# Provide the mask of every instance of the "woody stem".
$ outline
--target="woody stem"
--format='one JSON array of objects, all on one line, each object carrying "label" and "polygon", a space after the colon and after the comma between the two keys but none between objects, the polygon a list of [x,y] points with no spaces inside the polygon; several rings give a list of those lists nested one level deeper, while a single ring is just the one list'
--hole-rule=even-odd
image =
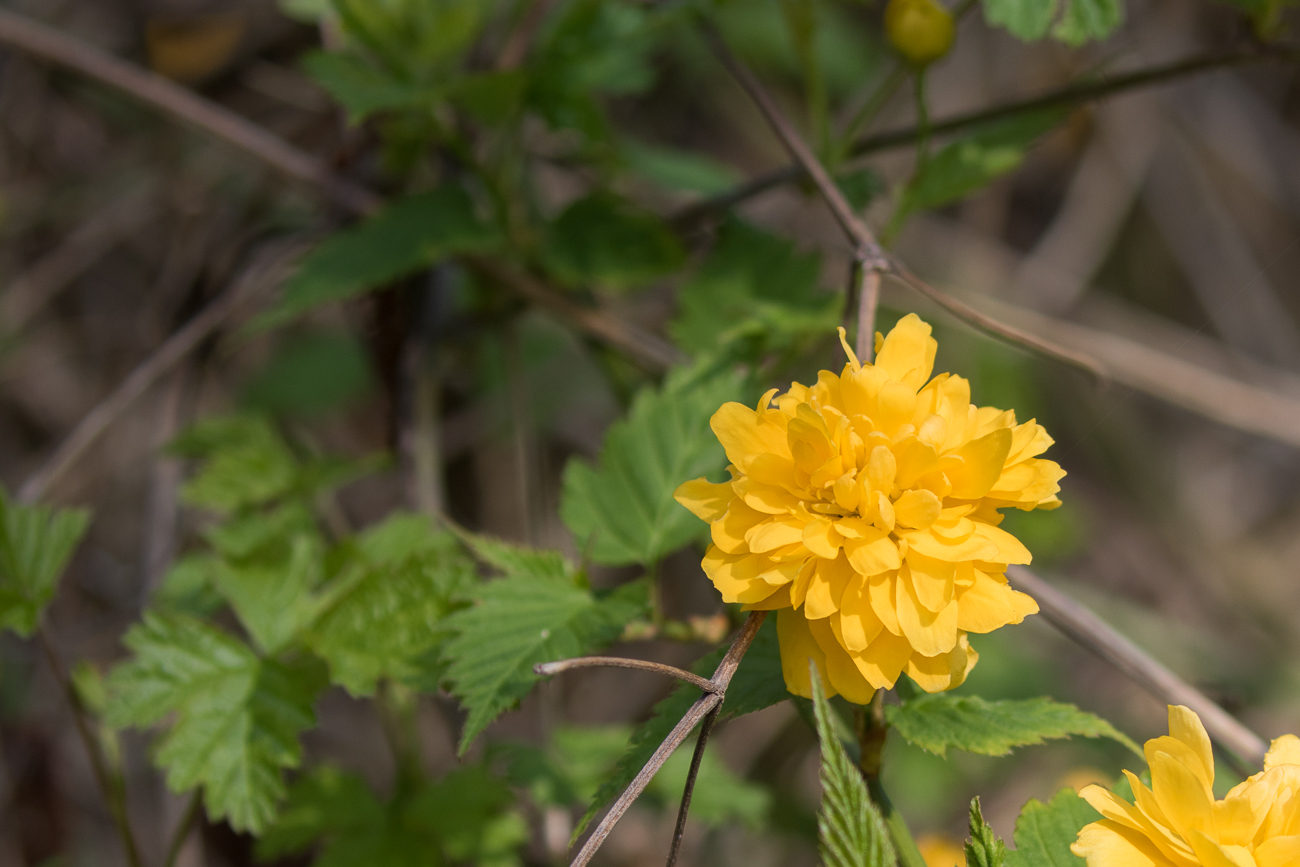
[{"label": "woody stem", "polygon": [[897,854],[899,867],[927,867],[925,862],[903,817],[893,805],[880,781],[883,751],[889,726],[884,717],[883,704],[884,690],[877,690],[868,707],[854,707],[854,727],[860,749],[859,768],[866,781],[870,797],[880,812]]}]

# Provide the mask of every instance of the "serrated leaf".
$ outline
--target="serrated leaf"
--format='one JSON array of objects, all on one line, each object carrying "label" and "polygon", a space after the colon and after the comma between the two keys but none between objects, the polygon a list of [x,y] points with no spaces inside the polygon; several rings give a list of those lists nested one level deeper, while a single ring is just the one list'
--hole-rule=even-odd
[{"label": "serrated leaf", "polygon": [[1028,112],[991,124],[968,136],[946,146],[931,158],[905,188],[890,224],[891,233],[897,231],[908,216],[917,211],[942,207],[965,197],[1019,166],[1031,145],[1040,137],[1063,121],[1070,114],[1067,109],[1054,108]]},{"label": "serrated leaf", "polygon": [[661,219],[627,200],[607,192],[596,192],[569,205],[548,229],[543,258],[549,270],[563,282],[577,286],[591,284],[606,289],[623,290],[643,285],[678,269],[685,261],[685,251],[677,237]]},{"label": "serrated leaf", "polygon": [[652,564],[697,536],[701,526],[696,518],[673,500],[673,492],[684,481],[718,472],[726,461],[724,451],[709,428],[709,419],[724,402],[743,397],[744,381],[737,373],[725,372],[701,379],[690,369],[679,369],[671,373],[661,389],[646,388],[638,394],[627,417],[611,426],[605,437],[598,468],[576,458],[565,467],[560,515],[593,562],[610,565]]},{"label": "serrated leaf", "polygon": [[468,603],[468,591],[477,579],[472,565],[453,535],[434,531],[428,516],[396,515],[364,533],[357,543],[358,557],[324,594],[321,612],[311,632],[310,645],[328,663],[332,682],[343,685],[352,695],[372,695],[382,676],[406,682],[424,677],[430,652],[435,651],[450,634],[444,618]]},{"label": "serrated leaf", "polygon": [[215,574],[223,565],[221,558],[207,553],[188,554],[178,559],[169,567],[151,601],[154,609],[167,613],[180,613],[203,617],[214,612],[224,604],[222,597],[215,591]]},{"label": "serrated leaf", "polygon": [[1047,33],[1056,14],[1059,0],[983,0],[984,16],[986,23],[991,27],[1002,27],[1023,41],[1033,41],[1043,38]]},{"label": "serrated leaf", "polygon": [[[634,731],[613,769],[596,791],[586,812],[575,828],[574,835],[580,834],[598,811],[620,794],[700,695],[699,690],[678,684],[668,696],[655,705],[649,718]],[[769,617],[758,632],[732,678],[720,714],[721,719],[739,716],[767,708],[789,698],[782,673],[775,618]],[[691,671],[704,677],[711,677],[725,655],[727,647],[721,646],[691,665]]]},{"label": "serrated leaf", "polygon": [[1063,789],[1046,804],[1032,798],[1024,807],[1016,823],[1014,835],[1016,850],[1007,854],[1006,867],[1085,867],[1085,860],[1070,851],[1070,847],[1077,839],[1078,832],[1087,824],[1102,819],[1101,815],[1071,789]]},{"label": "serrated leaf", "polygon": [[818,815],[819,851],[824,867],[892,867],[898,861],[881,813],[872,802],[863,776],[848,755],[836,731],[832,718],[833,712],[826,698],[815,662],[810,661],[813,706],[818,737],[821,745],[821,779],[823,790],[821,808]]},{"label": "serrated leaf", "polygon": [[1008,853],[1006,845],[983,819],[979,798],[972,798],[969,814],[970,837],[965,845],[967,867],[1003,867]]},{"label": "serrated leaf", "polygon": [[319,583],[322,567],[320,546],[311,536],[299,535],[291,540],[288,557],[279,561],[241,564],[223,563],[213,573],[214,587],[231,605],[244,628],[263,654],[273,656],[285,649],[314,618],[317,604],[310,591]]},{"label": "serrated leaf", "polygon": [[298,461],[268,419],[253,415],[234,415],[205,420],[186,431],[170,443],[169,450],[181,456],[206,459],[200,469],[182,488],[182,495],[187,503],[226,512],[268,502],[289,492],[296,482]]},{"label": "serrated leaf", "polygon": [[311,665],[291,666],[260,658],[243,642],[205,623],[183,615],[160,615],[149,611],[123,640],[134,656],[116,668],[108,679],[109,698],[105,722],[114,727],[153,725],[173,713],[176,718],[160,741],[154,759],[166,772],[168,785],[178,793],[202,785],[206,812],[212,819],[226,818],[235,829],[257,832],[269,822],[285,790],[282,771],[299,765],[303,753],[297,735],[314,724],[313,702],[324,681],[323,672]]},{"label": "serrated leaf", "polygon": [[1068,0],[1069,4],[1061,20],[1053,30],[1053,37],[1073,46],[1078,46],[1092,39],[1103,40],[1113,33],[1124,20],[1123,0]]},{"label": "serrated leaf", "polygon": [[59,578],[84,534],[89,522],[89,512],[78,509],[60,510],[42,506],[23,506],[15,503],[0,489],[0,629],[9,628],[25,638],[34,631],[45,608],[53,598]]},{"label": "serrated leaf", "polygon": [[601,600],[570,580],[522,571],[480,586],[478,604],[450,615],[445,623],[458,634],[446,644],[447,676],[453,683],[453,691],[469,711],[460,745],[462,753],[491,721],[526,695],[539,677],[531,670],[536,664],[585,654],[617,638],[626,623],[644,614],[649,603],[644,582],[625,585]]},{"label": "serrated leaf", "polygon": [[560,552],[553,549],[536,549],[512,543],[489,536],[462,532],[460,537],[477,557],[503,574],[551,579],[570,583],[581,587],[586,580]]},{"label": "serrated leaf", "polygon": [[310,252],[286,285],[279,306],[258,321],[263,326],[277,324],[323,304],[343,300],[416,271],[454,253],[488,250],[499,241],[496,230],[479,220],[469,196],[458,186],[446,185],[434,191],[411,196],[396,201],[362,223],[331,236]]},{"label": "serrated leaf", "polygon": [[304,70],[328,91],[332,97],[346,109],[350,122],[355,123],[380,110],[414,107],[431,103],[431,93],[413,82],[403,80],[355,55],[329,51],[312,51],[301,60]]},{"label": "serrated leaf", "polygon": [[690,354],[712,351],[719,345],[755,333],[766,344],[779,347],[804,334],[827,332],[838,322],[840,298],[820,290],[818,283],[822,260],[816,252],[801,252],[789,241],[763,231],[731,217],[723,225],[712,251],[678,293],[679,309],[669,328],[674,341]]},{"label": "serrated leaf", "polygon": [[901,704],[886,706],[886,719],[906,740],[942,757],[950,747],[978,754],[995,756],[1008,755],[1014,747],[1040,744],[1047,740],[1073,736],[1104,737],[1117,741],[1141,756],[1141,751],[1133,741],[1105,720],[1070,705],[1042,697],[1022,700],[988,701],[976,696],[963,696],[942,693],[921,696]]}]

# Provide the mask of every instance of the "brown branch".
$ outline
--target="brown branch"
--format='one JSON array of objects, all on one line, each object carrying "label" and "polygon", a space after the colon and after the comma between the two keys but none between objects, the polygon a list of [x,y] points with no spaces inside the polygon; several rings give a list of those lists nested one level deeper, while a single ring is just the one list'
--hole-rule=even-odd
[{"label": "brown branch", "polygon": [[1082,368],[1099,380],[1102,376],[1101,366],[1094,360],[1050,343],[992,319],[930,286],[914,274],[895,257],[885,252],[868,226],[854,211],[820,162],[753,73],[730,50],[716,29],[707,21],[702,24],[706,38],[719,58],[753,101],[790,154],[812,180],[854,248],[854,255],[865,270],[891,274],[919,293],[938,303],[951,313],[986,332],[1076,367]]},{"label": "brown branch", "polygon": [[138,366],[103,400],[92,409],[39,469],[28,478],[19,491],[19,500],[27,504],[38,500],[64,475],[109,426],[159,379],[211,334],[251,297],[283,278],[288,268],[306,247],[301,241],[274,244],[260,254],[231,286],[169,338]]},{"label": "brown branch", "polygon": [[46,660],[70,707],[78,736],[87,752],[93,775],[107,804],[111,816],[122,842],[129,867],[142,867],[142,862],[126,809],[121,788],[115,783],[99,743],[92,732],[79,696],[58,653],[43,624],[39,624],[35,634]]},{"label": "brown branch", "polygon": [[[1029,99],[962,114],[929,124],[929,134],[937,136],[958,132],[1026,112],[1084,104],[1136,89],[1155,85],[1186,76],[1263,61],[1294,61],[1300,57],[1300,50],[1288,47],[1253,45],[1243,51],[1225,54],[1200,55],[1138,71],[1070,84]],[[725,210],[766,191],[808,177],[805,167],[797,163],[755,177],[730,190],[687,206],[672,218],[678,227],[687,227],[710,214]],[[880,133],[859,140],[850,150],[854,158],[914,144],[923,132],[919,125]]]},{"label": "brown branch", "polygon": [[640,670],[664,675],[678,679],[711,693],[720,692],[721,688],[712,681],[688,671],[669,665],[650,661],[623,657],[587,656],[534,665],[534,672],[541,676],[548,677],[579,668],[610,667]]},{"label": "brown branch", "polygon": [[688,736],[697,724],[722,704],[726,688],[763,622],[767,612],[755,611],[750,613],[737,636],[710,680],[720,691],[707,693],[700,698],[682,718],[603,818],[572,862],[570,867],[585,867],[603,843],[615,825],[675,750]]},{"label": "brown branch", "polygon": [[1011,566],[1007,572],[1014,585],[1036,599],[1044,617],[1061,631],[1114,666],[1158,699],[1167,704],[1187,706],[1200,717],[1211,737],[1228,751],[1255,766],[1262,766],[1267,746],[1264,740],[1230,715],[1210,699],[1171,671],[1082,605],[1023,567]]},{"label": "brown branch", "polygon": [[338,176],[322,161],[286,142],[269,131],[167,79],[107,53],[88,43],[9,11],[0,10],[0,41],[118,88],[253,155],[283,174],[316,187],[338,205],[358,213],[375,211],[382,203],[381,197],[362,186]]},{"label": "brown branch", "polygon": [[874,355],[874,326],[879,299],[881,281],[879,272],[871,269],[860,268],[861,276],[858,289],[857,329],[855,350],[860,362],[865,363],[871,361]]},{"label": "brown branch", "polygon": [[695,784],[698,776],[709,736],[719,714],[719,708],[715,707],[703,720],[684,787],[669,853],[666,862],[666,867],[674,867],[678,856]]}]

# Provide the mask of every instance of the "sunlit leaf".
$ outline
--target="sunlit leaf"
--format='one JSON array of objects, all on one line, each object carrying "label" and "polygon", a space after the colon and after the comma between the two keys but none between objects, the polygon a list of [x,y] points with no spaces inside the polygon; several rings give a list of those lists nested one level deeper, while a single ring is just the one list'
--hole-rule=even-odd
[{"label": "sunlit leaf", "polygon": [[1007,854],[1006,863],[1009,867],[1085,867],[1084,859],[1072,853],[1069,848],[1077,839],[1078,833],[1085,825],[1101,819],[1101,815],[1071,789],[1063,789],[1046,804],[1032,798],[1024,807],[1016,822],[1014,837],[1016,849]]}]

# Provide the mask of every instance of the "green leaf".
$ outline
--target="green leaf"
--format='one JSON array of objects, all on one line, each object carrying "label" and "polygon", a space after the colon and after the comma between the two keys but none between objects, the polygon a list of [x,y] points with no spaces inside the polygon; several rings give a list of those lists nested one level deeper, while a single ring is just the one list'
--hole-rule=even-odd
[{"label": "green leaf", "polygon": [[1085,825],[1101,819],[1101,815],[1071,789],[1064,789],[1045,804],[1035,799],[1030,800],[1024,807],[1016,823],[1014,837],[1017,849],[1007,854],[1007,867],[1085,867],[1085,860],[1070,851],[1070,846],[1076,841],[1078,833]]},{"label": "green leaf", "polygon": [[666,189],[712,195],[727,191],[740,182],[740,175],[728,165],[696,153],[628,139],[622,143],[622,157],[631,171]]},{"label": "green leaf", "polygon": [[398,514],[366,532],[357,542],[357,557],[325,593],[321,613],[311,632],[311,648],[329,664],[332,682],[343,685],[352,695],[372,695],[381,676],[408,682],[425,679],[428,658],[450,635],[444,619],[453,611],[468,604],[468,592],[476,580],[475,570],[453,535],[434,531],[427,516]]},{"label": "green leaf", "polygon": [[235,829],[257,832],[268,823],[285,791],[282,770],[299,766],[303,752],[297,734],[314,725],[313,702],[323,683],[323,671],[308,665],[293,666],[259,658],[246,644],[205,623],[183,615],[161,615],[149,611],[123,640],[134,656],[116,668],[108,678],[109,700],[105,722],[114,727],[151,725],[174,713],[176,718],[158,746],[154,761],[166,769],[168,785],[177,793],[202,785],[206,810],[211,819],[226,818]]},{"label": "green leaf", "polygon": [[432,96],[428,90],[412,82],[402,80],[355,55],[337,52],[315,51],[306,54],[302,64],[307,73],[318,82],[347,110],[350,122],[355,123],[378,111],[422,106],[432,103]]},{"label": "green leaf", "polygon": [[819,850],[824,867],[893,867],[897,860],[884,820],[870,798],[863,776],[848,755],[835,729],[832,710],[825,696],[816,664],[810,660],[814,712],[818,737],[821,745],[821,779],[823,790],[821,809],[818,816]]},{"label": "green leaf", "polygon": [[660,218],[627,200],[607,192],[597,192],[578,200],[567,207],[549,228],[543,255],[546,266],[561,280],[572,285],[593,284],[604,289],[623,290],[645,284],[679,269],[685,260],[685,251],[677,237]]},{"label": "green leaf", "polygon": [[1042,697],[1022,700],[988,701],[976,696],[963,696],[942,693],[921,696],[901,704],[886,706],[887,721],[909,742],[941,756],[951,747],[978,754],[995,756],[1008,755],[1014,747],[1039,744],[1047,740],[1079,735],[1089,737],[1105,737],[1117,741],[1141,756],[1141,751],[1134,742],[1105,720],[1070,705]]},{"label": "green leaf", "polygon": [[1002,27],[1023,41],[1033,41],[1043,38],[1047,33],[1056,14],[1059,0],[983,0],[984,16],[986,23],[991,27]]},{"label": "green leaf", "polygon": [[930,159],[904,190],[890,225],[890,233],[896,233],[908,216],[917,211],[939,208],[965,197],[1019,166],[1030,146],[1040,137],[1063,121],[1069,114],[1069,110],[1056,108],[1028,112],[991,124],[967,137],[947,145]]},{"label": "green leaf", "polygon": [[188,614],[201,617],[213,613],[223,605],[223,598],[215,591],[215,574],[224,566],[221,558],[205,553],[196,553],[179,558],[169,567],[151,601],[154,608],[161,611]]},{"label": "green leaf", "polygon": [[648,606],[647,589],[643,581],[625,585],[601,600],[569,579],[558,579],[553,573],[521,570],[480,586],[478,604],[448,616],[446,625],[458,633],[444,648],[449,664],[447,672],[454,691],[469,712],[459,748],[462,753],[492,720],[525,696],[539,677],[531,670],[536,664],[585,654],[616,639],[626,623],[644,614]]},{"label": "green leaf", "polygon": [[314,332],[291,337],[280,346],[270,360],[244,390],[243,403],[254,410],[303,417],[316,416],[352,404],[372,387],[373,377],[368,356],[359,342],[347,333]]},{"label": "green leaf", "polygon": [[970,837],[965,846],[967,867],[1002,867],[1008,855],[1007,846],[993,831],[983,818],[979,798],[975,797],[971,802],[969,816]]},{"label": "green leaf", "polygon": [[679,311],[668,329],[674,340],[687,352],[697,354],[713,351],[719,346],[741,337],[756,335],[764,345],[782,347],[804,334],[824,335],[838,324],[840,297],[819,290],[818,281],[822,262],[816,252],[800,253],[792,243],[730,217],[723,225],[712,252],[678,294]]},{"label": "green leaf", "polygon": [[89,512],[79,509],[59,510],[41,506],[23,506],[15,503],[0,489],[0,629],[9,628],[24,637],[30,636],[37,626],[42,613],[53,597],[61,574],[84,534],[89,522]]},{"label": "green leaf", "polygon": [[322,304],[346,299],[424,268],[451,254],[487,250],[498,244],[498,233],[479,219],[468,195],[459,186],[445,185],[434,191],[415,195],[394,202],[360,224],[331,236],[308,254],[285,287],[280,305],[257,321],[262,327],[281,323]]},{"label": "green leaf", "polygon": [[456,105],[481,122],[490,126],[497,126],[510,120],[517,115],[522,105],[528,83],[527,75],[521,69],[481,73],[463,76],[448,86],[448,95]]},{"label": "green leaf", "polygon": [[454,862],[490,867],[520,862],[515,851],[529,839],[528,827],[518,814],[506,810],[514,801],[505,781],[491,775],[482,764],[457,768],[441,780],[428,786],[412,803],[410,817],[433,831],[438,837],[447,859]]},{"label": "green leaf", "polygon": [[1053,37],[1073,46],[1081,45],[1091,39],[1101,40],[1106,38],[1117,29],[1124,19],[1124,8],[1121,0],[1068,0],[1069,4],[1061,20],[1053,30]]},{"label": "green leaf", "polygon": [[[581,833],[597,812],[621,793],[670,732],[700,696],[699,690],[678,684],[669,695],[654,706],[650,718],[633,733],[613,770],[596,791],[586,812],[575,828],[575,836]],[[785,688],[774,616],[769,617],[758,632],[732,678],[720,714],[721,719],[739,716],[764,709],[791,697]],[[690,669],[702,677],[711,677],[727,651],[727,646],[722,646],[698,660]]]},{"label": "green leaf", "polygon": [[225,563],[215,570],[213,577],[215,589],[229,602],[254,643],[263,654],[274,656],[286,648],[313,619],[318,605],[310,592],[319,582],[322,570],[320,545],[311,536],[299,535],[292,540],[288,557],[278,562],[238,564]]},{"label": "green leaf", "polygon": [[[738,776],[725,765],[710,742],[706,747],[698,772],[690,806],[690,818],[711,827],[717,827],[736,820],[754,830],[760,830],[772,804],[772,794],[764,787],[747,781]],[[670,809],[676,809],[680,801],[692,762],[695,743],[694,738],[684,744],[668,759],[646,792]]]},{"label": "green leaf", "polygon": [[182,456],[207,459],[199,471],[182,489],[183,498],[188,503],[227,512],[268,502],[290,492],[297,478],[298,461],[273,426],[265,418],[251,415],[234,415],[206,420],[185,431],[170,444],[170,451]]},{"label": "green leaf", "polygon": [[480,560],[507,576],[516,575],[550,579],[582,586],[586,580],[579,572],[560,552],[553,549],[535,549],[487,536],[463,532],[459,536]]},{"label": "green leaf", "polygon": [[700,530],[699,520],[672,498],[680,483],[721,470],[726,456],[709,427],[709,419],[724,402],[745,396],[742,376],[730,371],[700,378],[696,369],[679,369],[672,372],[660,389],[645,388],[638,394],[627,417],[611,426],[605,437],[598,469],[579,459],[571,460],[565,468],[560,512],[564,522],[594,562],[608,565],[651,564],[695,538]]}]

